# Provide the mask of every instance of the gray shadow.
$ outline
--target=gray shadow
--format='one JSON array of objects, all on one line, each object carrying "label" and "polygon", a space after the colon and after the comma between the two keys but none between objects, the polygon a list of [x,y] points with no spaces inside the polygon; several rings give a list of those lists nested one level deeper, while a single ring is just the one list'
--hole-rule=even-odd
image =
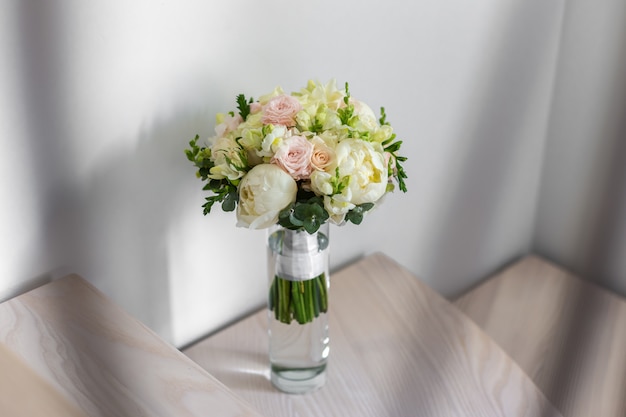
[{"label": "gray shadow", "polygon": [[[29,116],[27,139],[38,201],[38,216],[42,221],[41,247],[45,248],[45,265],[61,266],[67,273],[74,272],[91,282],[106,294],[114,294],[118,304],[165,339],[172,340],[170,293],[169,288],[174,277],[169,277],[167,244],[168,228],[180,216],[183,205],[201,185],[193,180],[194,169],[186,159],[183,151],[188,141],[197,133],[206,133],[206,114],[211,114],[210,109],[181,109],[175,113],[152,121],[135,137],[127,138],[135,147],[104,155],[87,177],[76,175],[76,163],[81,156],[73,153],[69,124],[76,115],[69,114],[64,104],[68,89],[62,84],[67,78],[64,74],[73,65],[63,31],[64,18],[63,9],[50,2],[22,1],[15,6],[19,44],[19,64],[25,106],[24,113]],[[112,351],[101,355],[102,365],[109,376],[124,374],[127,364]],[[70,372],[81,366],[86,374],[94,375],[93,363],[83,351],[77,353],[86,360],[70,365]],[[117,404],[104,404],[99,412],[107,415],[126,400]],[[76,332],[68,327],[59,338],[70,340]],[[98,398],[97,393],[83,392],[84,398]],[[59,271],[48,271],[41,276],[47,279]],[[39,283],[45,280],[35,276],[31,282]],[[129,410],[116,409],[123,415]],[[89,132],[85,132],[85,140],[89,140]]]},{"label": "gray shadow", "polygon": [[[595,191],[598,198],[589,199],[587,211],[591,225],[588,240],[582,243],[585,248],[582,258],[576,272],[587,279],[616,292],[626,295],[626,278],[623,274],[625,269],[621,269],[621,275],[615,266],[616,259],[623,259],[625,255],[623,251],[625,248],[623,243],[626,232],[626,119],[624,115],[626,108],[626,79],[623,75],[626,68],[626,42],[622,41],[622,47],[617,49],[619,53],[619,67],[613,70],[615,83],[611,89],[613,95],[609,99],[612,105],[604,107],[609,109],[597,138],[588,139],[603,141],[603,158],[596,161],[595,171],[599,177],[597,181],[598,187]],[[626,27],[622,24],[622,33],[618,39],[626,40]],[[622,268],[626,267],[626,263],[622,263]]]},{"label": "gray shadow", "polygon": [[[482,87],[476,94],[473,111],[468,113],[458,131],[463,136],[466,152],[457,168],[458,176],[444,186],[449,188],[450,200],[444,208],[440,229],[433,245],[432,253],[437,254],[431,267],[429,280],[438,283],[438,288],[458,288],[453,284],[462,278],[470,287],[484,277],[486,268],[493,270],[527,253],[530,248],[539,175],[539,165],[536,172],[529,172],[529,177],[537,177],[537,184],[526,184],[524,189],[515,191],[521,227],[505,226],[512,230],[522,231],[520,236],[505,236],[506,249],[499,247],[504,235],[498,228],[498,216],[502,210],[512,210],[503,206],[512,195],[507,182],[519,167],[518,160],[520,153],[529,152],[529,146],[539,158],[543,149],[543,138],[531,138],[526,127],[529,123],[537,124],[534,109],[537,105],[537,96],[546,87],[542,80],[546,73],[545,64],[554,62],[554,50],[543,37],[559,22],[561,8],[556,6],[547,13],[543,3],[537,2],[525,2],[511,8],[499,23],[499,31],[493,34],[495,47],[485,52],[483,67],[488,75],[476,80],[476,84]],[[527,22],[536,22],[536,27],[529,27]],[[446,294],[450,299],[459,294]],[[509,219],[515,217],[505,212]],[[545,111],[550,110],[546,102]]]},{"label": "gray shadow", "polygon": [[[626,80],[623,75],[626,68],[626,26],[622,24],[622,34],[617,38],[622,40],[622,46],[619,50],[618,66],[612,72],[614,81],[609,106],[602,106],[608,109],[598,137],[588,139],[602,141],[602,158],[595,161],[594,174],[599,176],[593,180],[597,188],[590,194],[597,197],[587,202],[585,223],[591,231],[579,246],[579,256],[574,265],[568,265],[569,269],[585,279],[622,294],[626,292],[626,279],[612,268],[617,260],[624,257],[623,246],[620,252],[620,241],[626,231],[626,120],[623,116],[626,106]],[[570,294],[567,302],[570,308],[569,320],[563,324],[563,336],[559,343],[560,361],[546,374],[545,393],[564,414],[573,413],[571,396],[578,391],[579,381],[587,377],[585,370],[599,354],[598,335],[612,323],[608,318],[606,299],[603,294],[580,287]],[[604,391],[601,380],[596,385],[598,392]]]},{"label": "gray shadow", "polygon": [[[519,220],[528,227],[527,242],[507,259],[502,259],[501,254],[491,258],[486,255],[487,249],[494,251],[491,237],[501,202],[506,199],[506,184],[512,170],[519,169],[514,163],[518,153],[527,147],[525,126],[533,108],[537,104],[536,95],[544,85],[542,81],[545,69],[531,63],[554,62],[554,51],[541,38],[560,20],[561,6],[550,10],[556,13],[548,13],[540,2],[521,3],[507,10],[508,15],[502,17],[494,37],[498,40],[493,50],[486,51],[484,55],[488,84],[477,79],[477,84],[485,87],[477,92],[473,112],[466,115],[465,126],[460,126],[459,132],[464,132],[464,141],[470,144],[458,170],[459,176],[449,185],[452,198],[445,208],[443,226],[434,244],[435,261],[431,268],[429,280],[444,288],[453,288],[458,279],[473,279],[475,283],[484,277],[484,270],[478,271],[481,276],[468,276],[477,263],[484,267],[486,258],[494,269],[528,252],[531,243],[534,205],[530,204],[527,218]],[[461,409],[469,403],[459,404],[461,397],[451,399],[443,370],[449,362],[444,360],[439,366],[440,372],[435,371],[430,396],[421,400],[422,408],[415,414],[436,415],[442,404],[457,404]],[[424,394],[419,392],[405,380],[393,388],[395,395],[394,404],[404,404]],[[538,416],[553,415],[553,409],[538,409]],[[538,156],[543,148],[542,137],[536,143]],[[392,408],[390,415],[405,415],[399,410]],[[536,187],[530,186],[522,192],[537,192]],[[524,195],[522,200],[533,199],[534,195]],[[537,27],[529,27],[527,22],[536,22]]]}]

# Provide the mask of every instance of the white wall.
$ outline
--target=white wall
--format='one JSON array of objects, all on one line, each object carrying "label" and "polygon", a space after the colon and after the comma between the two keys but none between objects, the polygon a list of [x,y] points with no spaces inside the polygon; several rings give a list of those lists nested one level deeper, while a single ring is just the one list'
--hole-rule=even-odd
[{"label": "white wall", "polygon": [[0,210],[0,295],[7,297],[37,277],[56,277],[71,271],[79,273],[168,340],[181,346],[263,304],[265,277],[264,233],[237,229],[233,215],[216,211],[206,218],[200,213],[203,195],[192,166],[184,159],[183,150],[195,132],[207,137],[212,131],[214,112],[234,109],[234,96],[242,92],[256,97],[280,84],[289,92],[301,88],[308,78],[349,80],[352,94],[376,108],[384,105],[408,156],[409,194],[394,194],[361,225],[332,229],[332,267],[336,268],[374,251],[386,252],[445,295],[456,295],[496,268],[530,250],[540,170],[560,32],[563,3],[555,0],[399,1],[334,1],[298,2],[284,0],[250,1],[4,1],[0,25],[1,67],[0,186],[4,193]]},{"label": "white wall", "polygon": [[571,269],[586,278],[626,295],[626,42],[626,3],[621,0],[590,2],[583,0],[569,0],[565,15],[556,84],[549,130],[534,244],[537,251]]}]

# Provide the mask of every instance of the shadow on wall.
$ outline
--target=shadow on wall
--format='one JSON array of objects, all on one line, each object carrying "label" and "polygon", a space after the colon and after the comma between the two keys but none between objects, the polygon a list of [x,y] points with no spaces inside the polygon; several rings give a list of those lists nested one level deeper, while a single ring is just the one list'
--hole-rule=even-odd
[{"label": "shadow on wall", "polygon": [[602,108],[609,109],[604,116],[604,122],[597,138],[587,138],[592,141],[600,140],[602,149],[600,157],[596,159],[593,169],[598,175],[594,182],[597,187],[592,193],[599,197],[587,200],[586,212],[589,216],[590,228],[589,240],[584,239],[580,242],[584,248],[579,273],[584,277],[621,294],[626,296],[626,262],[625,258],[626,242],[626,120],[623,115],[626,108],[626,79],[624,75],[626,68],[626,25],[622,25],[622,35],[615,38],[621,40],[617,65],[612,72],[613,84],[609,90],[613,93],[609,98],[610,102]]},{"label": "shadow on wall", "polygon": [[[476,81],[480,88],[474,102],[466,107],[475,110],[467,114],[464,124],[458,130],[465,144],[463,162],[456,170],[457,175],[450,183],[450,198],[442,216],[441,229],[434,243],[433,253],[437,255],[429,273],[434,280],[451,282],[468,277],[468,266],[483,271],[502,267],[503,263],[524,254],[531,242],[540,163],[549,106],[550,92],[545,90],[545,80],[554,78],[554,57],[559,27],[555,25],[562,13],[562,4],[554,4],[553,13],[546,13],[545,4],[538,2],[521,2],[504,11],[499,32],[493,34],[496,44],[485,55],[483,78]],[[516,182],[511,177],[519,167],[520,154],[530,154],[538,172],[529,173],[522,169],[522,175],[533,180],[523,182],[524,188],[511,190],[509,185]],[[519,236],[504,236],[504,244],[499,222],[503,202],[512,199],[525,205],[516,212],[506,213],[505,222],[520,222],[505,225],[510,233],[519,233]],[[400,384],[392,389],[397,399],[415,394],[410,384]],[[437,405],[449,400],[435,392],[425,404]],[[553,42],[545,42],[546,34],[554,35]],[[527,22],[537,22],[530,31]],[[473,276],[476,281],[485,276]]]},{"label": "shadow on wall", "polygon": [[[449,198],[443,212],[439,232],[434,244],[435,260],[430,272],[432,279],[451,283],[442,287],[453,287],[454,281],[471,278],[475,281],[485,276],[474,276],[497,268],[528,251],[531,242],[533,217],[539,182],[539,172],[550,94],[546,87],[550,87],[554,76],[555,46],[559,31],[558,24],[562,7],[556,3],[550,13],[546,13],[545,4],[538,2],[520,2],[513,6],[503,6],[502,22],[493,26],[498,30],[492,34],[492,48],[485,51],[481,72],[476,78],[476,93],[465,106],[468,110],[463,123],[458,126],[459,143],[463,143],[461,163],[455,167],[456,174],[447,185]],[[531,28],[527,22],[535,22]],[[452,297],[459,294],[447,294]]]},{"label": "shadow on wall", "polygon": [[78,139],[71,129],[72,117],[79,117],[64,105],[68,88],[62,84],[67,78],[64,74],[72,64],[62,33],[63,17],[54,5],[31,2],[20,2],[16,9],[20,33],[20,65],[26,107],[24,111],[31,121],[27,137],[32,165],[37,183],[27,185],[35,187],[42,227],[38,247],[45,260],[37,259],[39,253],[31,255],[38,261],[37,268],[50,269],[42,278],[36,278],[38,284],[48,278],[75,272],[91,282],[165,339],[172,340],[169,270],[168,266],[167,235],[171,223],[179,216],[186,195],[197,195],[199,184],[193,181],[193,168],[186,159],[183,151],[188,141],[196,134],[206,130],[206,114],[212,114],[207,109],[188,111],[182,110],[159,119],[144,127],[137,137],[129,137],[127,142],[132,145],[108,150],[87,173],[77,173],[81,156],[75,142],[79,140],[90,141],[89,131]]},{"label": "shadow on wall", "polygon": [[[623,116],[626,106],[626,28],[625,22],[626,10],[623,2],[615,1],[600,10],[581,0],[569,5],[560,60],[559,81],[547,145],[548,149],[542,181],[542,191],[536,226],[534,247],[536,251],[584,278],[626,296],[626,185],[626,121]],[[581,44],[580,40],[589,38],[589,42]]]},{"label": "shadow on wall", "polygon": [[67,257],[95,284],[106,293],[111,294],[131,313],[167,340],[172,340],[170,295],[170,284],[167,240],[171,222],[180,216],[184,202],[190,200],[183,195],[195,194],[198,187],[193,181],[193,169],[186,160],[183,150],[188,139],[184,134],[202,123],[203,115],[180,114],[167,121],[158,122],[143,131],[136,141],[137,145],[132,151],[121,151],[102,160],[100,164],[92,170],[91,176],[82,183],[77,191],[73,216],[67,221],[73,234],[68,245],[74,252]]},{"label": "shadow on wall", "polygon": [[[583,278],[626,295],[626,264],[624,256],[626,248],[626,120],[623,116],[626,105],[626,79],[624,75],[626,68],[626,25],[620,23],[621,36],[614,36],[620,43],[613,51],[619,51],[607,80],[577,80],[596,83],[607,81],[611,94],[602,96],[602,102],[593,103],[593,107],[605,109],[596,137],[584,137],[596,146],[587,158],[592,159],[591,168],[586,173],[591,176],[588,182],[575,185],[580,196],[591,197],[580,200],[584,206],[583,215],[566,224],[577,238],[568,256],[572,264],[567,267]],[[565,314],[569,320],[559,323],[561,336],[558,346],[548,347],[559,354],[559,361],[543,369],[539,377],[546,396],[566,415],[574,415],[578,410],[572,409],[572,396],[583,394],[579,380],[589,377],[584,373],[596,359],[600,350],[598,343],[602,338],[602,333],[609,331],[614,323],[606,313],[606,298],[600,296],[601,292],[578,290],[569,294],[571,314]],[[563,164],[569,172],[580,168],[559,156],[549,163]],[[562,216],[568,216],[568,207],[561,203]],[[624,22],[626,8],[624,8],[622,18],[620,22]],[[603,392],[602,386],[596,392]],[[560,242],[566,245],[572,242]]]}]

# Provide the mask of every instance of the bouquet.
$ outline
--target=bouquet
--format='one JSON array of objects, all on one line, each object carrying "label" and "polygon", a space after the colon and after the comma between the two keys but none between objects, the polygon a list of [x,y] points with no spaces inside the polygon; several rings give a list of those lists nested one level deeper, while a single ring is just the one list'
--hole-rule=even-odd
[{"label": "bouquet", "polygon": [[188,159],[198,168],[197,176],[206,183],[203,189],[211,192],[203,206],[205,216],[218,201],[224,211],[236,211],[237,226],[255,229],[267,228],[275,224],[291,229],[315,233],[324,222],[360,224],[366,212],[372,209],[385,193],[394,190],[396,182],[401,191],[406,192],[405,180],[407,176],[402,166],[406,158],[398,154],[402,142],[397,139],[382,107],[379,120],[366,104],[351,97],[347,82],[344,90],[338,90],[333,80],[325,85],[310,80],[306,87],[287,96],[280,87],[256,101],[241,94],[237,98],[237,112],[216,115],[216,136],[209,139],[208,146],[199,145],[197,136],[189,142],[190,148],[185,151]]},{"label": "bouquet", "polygon": [[[309,81],[306,87],[297,92],[286,95],[280,87],[256,100],[237,95],[237,111],[217,114],[215,134],[206,146],[200,144],[198,135],[189,143],[190,148],[185,150],[188,159],[198,168],[197,175],[205,183],[204,190],[211,192],[203,206],[205,215],[219,202],[224,211],[236,211],[237,226],[260,230],[277,224],[285,228],[314,234],[325,222],[361,224],[366,212],[374,208],[384,195],[398,186],[401,191],[406,192],[405,180],[407,176],[402,166],[406,158],[398,154],[402,142],[397,139],[382,107],[378,119],[366,104],[353,98],[346,82],[344,90],[337,89],[334,81],[325,84]],[[301,325],[311,321],[327,308],[326,279],[323,273],[308,282],[292,281],[276,274],[269,293],[270,308],[280,322],[289,323],[294,319]]]}]

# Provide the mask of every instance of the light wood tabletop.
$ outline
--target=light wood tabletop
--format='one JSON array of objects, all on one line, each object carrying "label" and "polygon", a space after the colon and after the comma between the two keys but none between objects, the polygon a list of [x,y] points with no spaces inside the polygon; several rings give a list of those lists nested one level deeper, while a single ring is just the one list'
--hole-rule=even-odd
[{"label": "light wood tabletop", "polygon": [[331,276],[329,323],[331,336],[327,383],[323,388],[313,393],[301,395],[284,394],[274,389],[269,381],[267,322],[265,309],[186,349],[185,353],[263,414],[274,417],[285,416],[377,416],[561,416],[558,412],[516,363],[472,321],[405,269],[383,254],[373,254]]},{"label": "light wood tabletop", "polygon": [[0,415],[14,417],[88,417],[74,406],[62,395],[29,367],[16,355],[5,346],[0,343]]},{"label": "light wood tabletop", "polygon": [[565,270],[537,256],[529,256],[511,266],[457,300],[456,305],[485,330],[526,372],[565,417],[626,417],[626,300],[587,281],[582,280]]},{"label": "light wood tabletop", "polygon": [[257,412],[192,361],[114,304],[84,280],[76,276],[69,276],[0,304],[0,364],[2,371],[0,382],[0,416],[90,417],[143,416],[183,417],[216,415],[223,416],[260,416]]}]

